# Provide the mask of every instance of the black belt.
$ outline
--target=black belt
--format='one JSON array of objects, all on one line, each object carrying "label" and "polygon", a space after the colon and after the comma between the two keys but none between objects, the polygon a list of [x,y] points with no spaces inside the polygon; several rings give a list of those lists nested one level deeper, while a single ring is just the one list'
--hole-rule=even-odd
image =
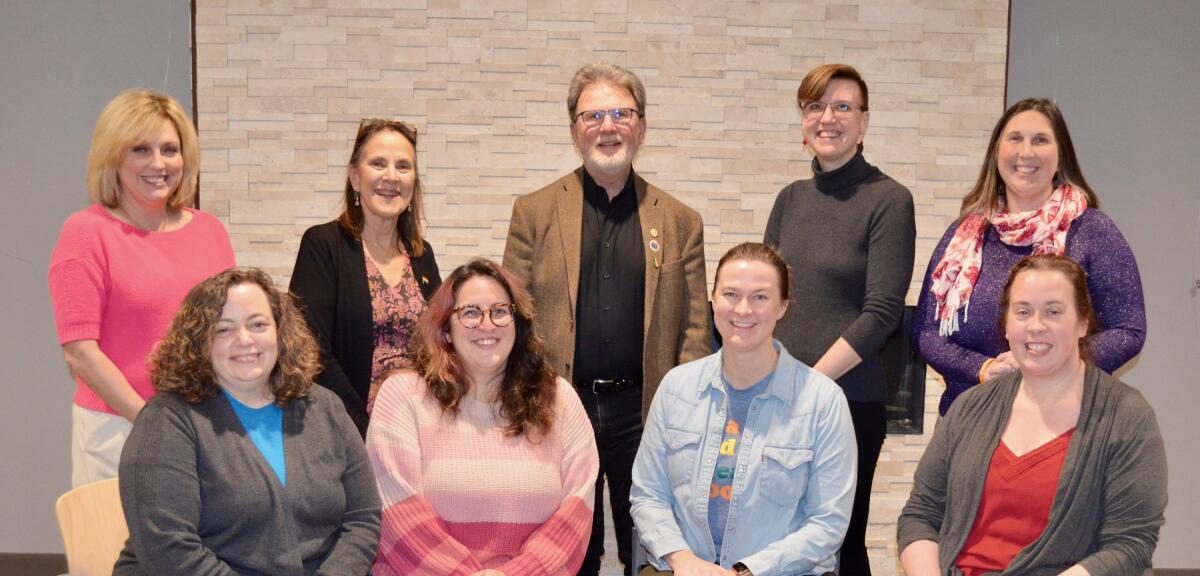
[{"label": "black belt", "polygon": [[596,394],[609,393],[617,393],[640,386],[639,382],[633,379],[625,378],[601,378],[579,383],[575,387],[591,391]]}]

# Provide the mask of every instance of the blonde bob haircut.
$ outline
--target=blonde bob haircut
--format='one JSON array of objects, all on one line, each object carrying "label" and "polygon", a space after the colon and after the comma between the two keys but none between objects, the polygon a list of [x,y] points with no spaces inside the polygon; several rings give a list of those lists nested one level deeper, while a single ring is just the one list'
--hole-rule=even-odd
[{"label": "blonde bob haircut", "polygon": [[122,93],[109,102],[99,116],[94,130],[89,153],[86,179],[90,201],[111,208],[117,208],[122,187],[118,178],[118,170],[126,152],[135,145],[152,137],[167,122],[174,126],[179,136],[184,168],[181,182],[167,199],[167,210],[176,211],[192,204],[196,192],[199,170],[199,152],[196,132],[192,123],[177,101],[167,95],[148,90],[134,89]]}]

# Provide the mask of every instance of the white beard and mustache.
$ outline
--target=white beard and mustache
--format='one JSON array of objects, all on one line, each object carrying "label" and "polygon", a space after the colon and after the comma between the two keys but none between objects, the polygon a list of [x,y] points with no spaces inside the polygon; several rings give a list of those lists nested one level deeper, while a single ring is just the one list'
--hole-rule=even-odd
[{"label": "white beard and mustache", "polygon": [[[623,172],[629,170],[639,150],[638,145],[633,137],[622,141],[619,137],[596,141],[590,148],[583,150],[576,148],[589,172],[601,174],[608,176],[618,176]],[[620,142],[624,144],[617,153],[610,155],[600,152],[598,148],[603,144],[610,144]]]}]

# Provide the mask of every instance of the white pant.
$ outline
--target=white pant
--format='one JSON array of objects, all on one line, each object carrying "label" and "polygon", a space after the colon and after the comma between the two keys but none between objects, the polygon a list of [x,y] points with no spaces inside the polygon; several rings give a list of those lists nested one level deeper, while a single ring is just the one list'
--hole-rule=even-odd
[{"label": "white pant", "polygon": [[132,423],[119,415],[85,409],[77,405],[72,405],[73,430],[72,435],[72,486],[77,487],[93,482],[116,477],[122,448],[132,428]]}]

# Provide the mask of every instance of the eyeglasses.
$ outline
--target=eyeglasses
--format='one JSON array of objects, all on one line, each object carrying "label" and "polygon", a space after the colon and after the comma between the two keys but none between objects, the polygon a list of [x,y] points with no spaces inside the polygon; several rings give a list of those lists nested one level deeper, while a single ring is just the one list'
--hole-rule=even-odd
[{"label": "eyeglasses", "polygon": [[615,125],[628,125],[638,113],[637,109],[627,108],[616,108],[609,110],[590,110],[581,112],[576,115],[576,119],[582,121],[586,126],[595,127],[602,125],[605,117],[610,117]]},{"label": "eyeglasses", "polygon": [[831,108],[835,117],[844,118],[852,115],[853,111],[866,111],[866,107],[852,102],[840,101],[829,102],[813,101],[802,103],[801,108],[802,115],[807,118],[813,117],[822,116],[827,108]]},{"label": "eyeglasses", "polygon": [[476,305],[466,305],[455,308],[453,312],[459,323],[465,328],[475,328],[481,325],[485,316],[489,317],[492,324],[497,327],[504,327],[509,325],[513,322],[515,315],[515,305],[508,303],[500,303],[487,307],[480,307]]}]

